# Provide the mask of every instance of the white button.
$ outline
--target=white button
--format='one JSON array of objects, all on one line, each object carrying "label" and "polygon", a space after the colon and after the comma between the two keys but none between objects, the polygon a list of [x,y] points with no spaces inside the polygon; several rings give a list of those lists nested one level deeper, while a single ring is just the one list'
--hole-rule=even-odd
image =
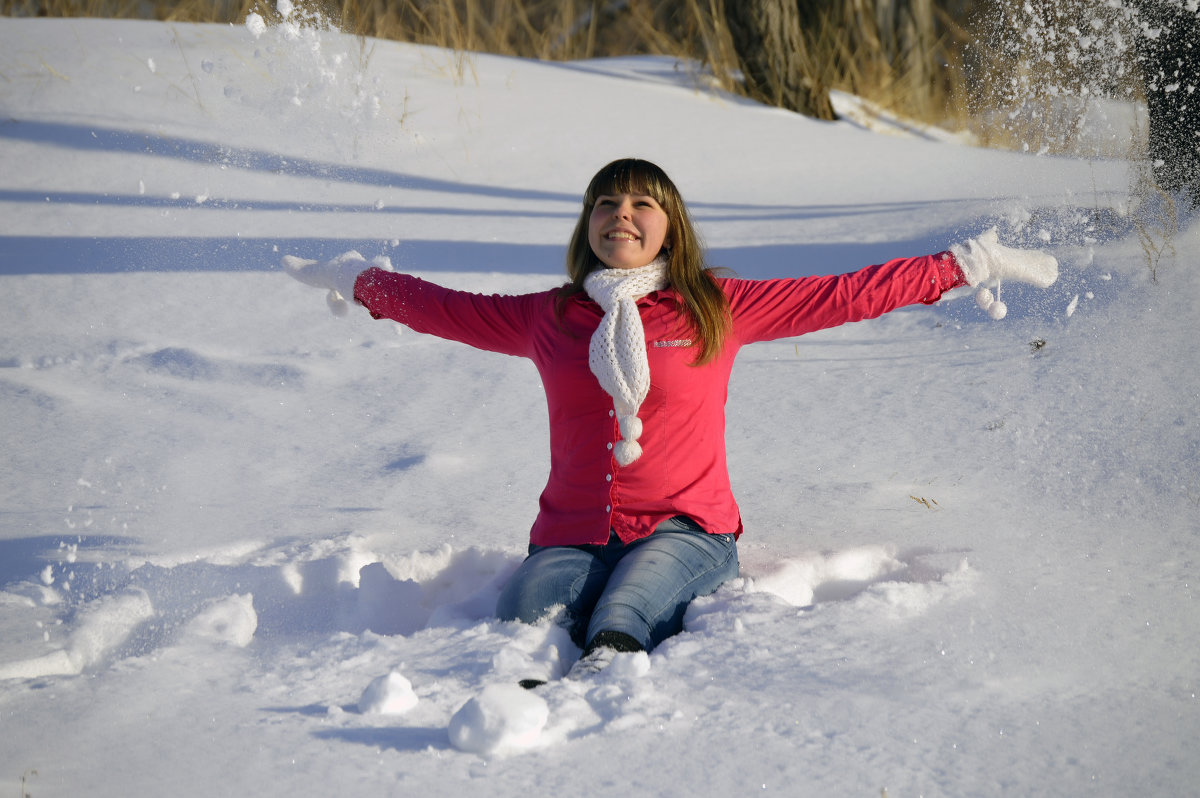
[{"label": "white button", "polygon": [[608,414],[610,418],[615,416],[615,410],[611,410],[611,408]]},{"label": "white button", "polygon": [[605,509],[606,512],[610,512],[612,511],[612,507],[611,505],[607,505]]},{"label": "white button", "polygon": [[613,478],[614,477],[610,474],[608,475],[606,475],[606,481],[611,482]]},{"label": "white button", "polygon": [[614,444],[611,442],[610,441],[607,445],[607,449],[610,450],[612,450],[614,448]]}]

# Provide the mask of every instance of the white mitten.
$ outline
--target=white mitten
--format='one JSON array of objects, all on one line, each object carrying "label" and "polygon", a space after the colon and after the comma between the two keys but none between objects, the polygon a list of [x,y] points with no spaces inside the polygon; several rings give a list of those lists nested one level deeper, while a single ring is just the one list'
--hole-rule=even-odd
[{"label": "white mitten", "polygon": [[326,299],[331,311],[340,317],[348,312],[348,300],[353,300],[354,286],[358,275],[373,266],[390,271],[392,267],[389,259],[384,256],[377,257],[368,263],[357,251],[351,250],[325,262],[304,259],[289,255],[282,257],[283,269],[293,278],[307,285],[327,290]]},{"label": "white mitten", "polygon": [[976,238],[951,246],[950,250],[963,273],[968,284],[979,289],[976,298],[979,306],[995,319],[1003,318],[1007,309],[1003,302],[994,298],[986,284],[993,283],[997,284],[1007,279],[1031,284],[1043,288],[1050,287],[1058,278],[1058,265],[1054,256],[1039,250],[1024,250],[1007,247],[999,243],[997,230],[993,227]]}]

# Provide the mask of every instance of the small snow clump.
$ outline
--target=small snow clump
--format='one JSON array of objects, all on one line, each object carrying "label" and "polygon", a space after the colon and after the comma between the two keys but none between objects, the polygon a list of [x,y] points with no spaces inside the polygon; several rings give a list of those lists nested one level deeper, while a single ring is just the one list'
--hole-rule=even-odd
[{"label": "small snow clump", "polygon": [[374,679],[363,692],[356,706],[361,714],[386,715],[400,715],[414,708],[419,701],[409,680],[397,671],[392,671],[387,674]]}]

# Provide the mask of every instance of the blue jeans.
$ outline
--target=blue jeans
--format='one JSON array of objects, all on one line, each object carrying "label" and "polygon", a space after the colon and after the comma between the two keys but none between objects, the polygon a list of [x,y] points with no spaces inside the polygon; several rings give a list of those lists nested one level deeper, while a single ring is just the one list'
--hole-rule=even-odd
[{"label": "blue jeans", "polygon": [[660,524],[650,536],[625,544],[613,533],[606,545],[554,546],[530,546],[530,553],[501,592],[496,611],[501,620],[534,623],[556,608],[562,606],[574,641],[583,649],[601,631],[620,632],[630,635],[648,651],[665,639],[681,631],[684,612],[693,598],[711,593],[739,572],[734,534],[709,535],[688,517],[677,516]]}]

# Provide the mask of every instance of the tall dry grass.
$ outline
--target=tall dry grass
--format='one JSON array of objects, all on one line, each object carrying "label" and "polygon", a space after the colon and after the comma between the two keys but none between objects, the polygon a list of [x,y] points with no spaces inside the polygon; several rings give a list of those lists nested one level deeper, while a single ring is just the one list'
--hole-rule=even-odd
[{"label": "tall dry grass", "polygon": [[[337,28],[352,34],[447,47],[460,53],[485,52],[539,59],[566,60],[633,54],[669,55],[703,66],[722,89],[740,91],[738,62],[724,19],[724,3],[739,0],[294,0],[297,7]],[[961,56],[966,34],[952,21],[972,0],[811,0],[803,3],[804,37],[811,56],[806,66],[817,84],[845,90],[898,113],[924,122],[961,126],[965,109]],[[81,16],[152,19],[181,22],[242,22],[252,10],[268,20],[279,17],[273,0],[0,0],[0,12],[12,16]]]}]

